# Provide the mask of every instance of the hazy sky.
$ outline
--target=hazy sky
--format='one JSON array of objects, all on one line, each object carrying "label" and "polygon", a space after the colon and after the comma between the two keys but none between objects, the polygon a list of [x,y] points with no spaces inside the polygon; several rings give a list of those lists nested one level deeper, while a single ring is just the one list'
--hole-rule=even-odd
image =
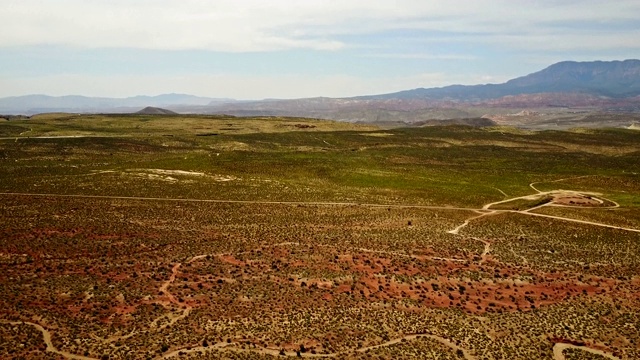
[{"label": "hazy sky", "polygon": [[210,0],[0,0],[0,97],[28,94],[110,96],[154,95],[173,92],[215,97],[247,99],[329,96],[333,97],[383,93],[420,87],[500,82],[539,70],[557,61],[620,60],[640,57],[640,0],[579,1],[575,0],[436,1],[428,0]]}]

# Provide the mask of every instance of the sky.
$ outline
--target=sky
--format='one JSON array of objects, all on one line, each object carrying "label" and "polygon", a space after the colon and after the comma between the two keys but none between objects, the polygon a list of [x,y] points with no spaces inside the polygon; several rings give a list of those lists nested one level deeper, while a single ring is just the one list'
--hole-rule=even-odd
[{"label": "sky", "polygon": [[355,96],[458,84],[498,83],[540,70],[558,61],[622,60],[640,57],[640,0],[491,0],[269,0],[0,0],[0,97],[32,94],[119,97],[181,93],[218,98],[251,99]]}]

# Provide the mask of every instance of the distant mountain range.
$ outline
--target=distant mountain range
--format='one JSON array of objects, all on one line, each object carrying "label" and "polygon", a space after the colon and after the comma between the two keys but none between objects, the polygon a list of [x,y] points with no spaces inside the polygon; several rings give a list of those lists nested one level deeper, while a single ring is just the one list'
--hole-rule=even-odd
[{"label": "distant mountain range", "polygon": [[540,71],[499,84],[474,85],[470,86],[454,85],[440,88],[416,89],[387,94],[344,98],[320,98],[260,101],[243,103],[221,104],[207,111],[237,115],[270,115],[318,117],[338,120],[383,123],[418,123],[434,119],[448,119],[473,118],[496,113],[513,113],[509,109],[566,109],[571,112],[578,111],[597,111],[627,113],[640,113],[640,60],[580,62],[567,61],[554,64]]},{"label": "distant mountain range", "polygon": [[122,113],[135,112],[145,107],[196,106],[205,106],[235,101],[231,99],[220,99],[181,94],[165,94],[156,96],[139,96],[123,98],[89,97],[75,95],[56,97],[44,95],[31,95],[12,97],[0,98],[0,114],[32,114],[46,112],[117,112]]},{"label": "distant mountain range", "polygon": [[134,112],[148,106],[165,108],[180,113],[222,113],[241,116],[267,115],[312,117],[351,121],[376,122],[417,122],[436,119],[474,118],[486,114],[487,109],[566,108],[585,108],[593,110],[640,113],[640,60],[582,62],[567,61],[554,64],[540,71],[499,84],[471,85],[454,85],[438,88],[421,88],[387,94],[341,98],[315,98],[283,100],[237,101],[230,99],[217,99],[180,94],[170,94],[151,97],[140,96],[122,99],[75,96],[53,97],[41,95],[33,95],[0,99],[0,114],[28,114],[57,111],[76,112]]},{"label": "distant mountain range", "polygon": [[423,99],[440,100],[479,101],[515,95],[547,93],[577,93],[610,98],[628,98],[640,95],[640,60],[626,60],[606,62],[602,61],[588,62],[581,62],[567,61],[554,64],[540,71],[499,84],[475,85],[471,86],[455,85],[439,88],[426,89],[422,88],[380,95],[358,97],[358,99]]}]

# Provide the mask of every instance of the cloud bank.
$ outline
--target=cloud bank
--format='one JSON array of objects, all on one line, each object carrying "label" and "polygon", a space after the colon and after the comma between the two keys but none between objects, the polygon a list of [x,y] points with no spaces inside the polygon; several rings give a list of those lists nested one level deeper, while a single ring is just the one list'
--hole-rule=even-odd
[{"label": "cloud bank", "polygon": [[205,96],[247,98],[322,96],[352,96],[460,83],[467,84],[498,82],[538,70],[557,61],[619,60],[640,57],[640,0],[603,1],[599,0],[449,0],[271,0],[2,0],[0,7],[3,20],[0,33],[0,96],[45,93],[55,95],[76,94],[114,96],[184,92]]},{"label": "cloud bank", "polygon": [[[477,41],[510,46],[530,46],[549,49],[630,47],[638,48],[640,1],[477,1],[374,0],[364,1],[351,0],[331,1],[308,0],[302,1],[280,0],[265,1],[249,0],[127,0],[8,0],[2,6],[4,31],[0,32],[0,46],[47,45],[63,45],[79,47],[122,47],[169,50],[199,49],[227,52],[246,52],[275,51],[294,48],[335,51],[348,47],[373,45],[347,42],[341,38],[345,35],[382,33],[395,30],[412,30],[421,32],[425,41]],[[617,24],[627,24],[626,31],[603,31],[603,27],[616,29]]]}]

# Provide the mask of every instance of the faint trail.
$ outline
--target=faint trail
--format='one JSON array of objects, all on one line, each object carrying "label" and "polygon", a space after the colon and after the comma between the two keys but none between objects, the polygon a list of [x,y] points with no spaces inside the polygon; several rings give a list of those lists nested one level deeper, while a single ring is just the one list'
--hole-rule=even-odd
[{"label": "faint trail", "polygon": [[164,329],[173,325],[179,321],[185,318],[190,314],[192,307],[188,306],[186,306],[183,310],[181,314],[177,316],[172,315],[174,314],[166,315],[165,315],[153,321],[151,325],[149,326],[157,326],[158,321],[168,317],[169,321],[169,322],[162,325],[156,328],[156,331],[160,331]]},{"label": "faint trail", "polygon": [[499,212],[500,211],[493,211],[487,212],[482,214],[478,216],[472,217],[465,220],[464,223],[455,228],[455,229],[448,231],[448,233],[456,235],[458,235],[460,230],[465,227],[473,220],[475,220],[486,216],[493,215]]},{"label": "faint trail", "polygon": [[529,186],[531,188],[538,193],[541,193],[541,191],[537,189],[534,185],[534,184],[538,184],[542,182],[532,182],[534,183],[530,183]]},{"label": "faint trail", "polygon": [[510,196],[507,194],[502,190],[496,187],[490,187],[490,188],[498,191],[506,198],[507,198]]},{"label": "faint trail", "polygon": [[490,253],[491,249],[491,243],[485,240],[477,238],[473,238],[473,239],[481,242],[484,244],[484,248],[483,251],[480,256],[481,258],[481,260],[479,261],[479,265],[487,260],[487,255]]},{"label": "faint trail", "polygon": [[[162,355],[160,359],[170,358],[193,353],[201,353],[213,351],[232,351],[265,354],[275,356],[302,357],[315,358],[332,358],[341,355],[346,355],[354,351],[347,351],[325,354],[299,353],[295,351],[285,351],[281,349],[263,348],[239,348],[236,343],[219,342],[207,346],[187,347],[175,350]],[[404,336],[396,338],[381,344],[364,347],[355,350],[355,352],[364,353],[368,351],[390,346],[400,343],[404,341],[409,341],[421,338],[429,338],[437,341],[450,348],[454,351],[461,351],[465,359],[472,360],[477,359],[471,353],[445,338],[436,335],[426,334],[409,334]],[[175,302],[175,297],[168,292],[168,288],[175,280],[180,264],[178,263],[172,269],[172,275],[160,288],[160,290],[167,293],[171,300],[171,302]],[[355,248],[352,250],[375,253],[382,253],[400,256],[416,258],[423,258],[422,256],[406,254],[398,252],[373,250],[364,248]],[[186,262],[191,263],[210,257],[220,257],[228,253],[218,253],[216,254],[206,254],[194,256]],[[483,260],[490,251],[490,243],[481,239],[473,238],[484,243],[485,248],[481,256]],[[266,246],[269,247],[286,246],[290,245],[299,246],[304,245],[297,242],[284,242]],[[464,262],[467,260],[432,257],[426,256],[426,258],[430,258],[435,260],[452,261],[460,261]],[[173,321],[158,329],[159,330],[174,323],[180,319],[177,318]],[[185,309],[185,315],[178,318],[186,317],[191,308],[189,307]],[[326,245],[326,247],[336,247],[331,245]]]},{"label": "faint trail", "polygon": [[602,227],[620,230],[640,233],[640,229],[622,227],[594,222],[569,218],[566,218],[557,216],[534,213],[523,211],[504,211],[507,212],[522,214],[532,216],[541,217],[559,220],[584,224],[589,225]]},{"label": "faint trail", "polygon": [[215,344],[212,344],[206,347],[202,346],[196,347],[192,347],[188,349],[180,349],[169,352],[159,357],[161,359],[169,358],[182,355],[183,354],[188,354],[196,352],[200,353],[201,352],[206,352],[218,350],[219,351],[230,350],[229,348],[235,345],[232,343],[220,342]]},{"label": "faint trail", "polygon": [[132,337],[136,334],[136,330],[132,330],[130,334],[124,335],[115,335],[108,338],[102,338],[94,334],[89,335],[94,339],[105,344],[116,342],[121,340],[125,340]]},{"label": "faint trail", "polygon": [[410,334],[402,337],[391,340],[382,344],[361,348],[355,351],[362,353],[372,350],[397,344],[403,341],[407,341],[414,340],[420,338],[429,338],[433,340],[437,341],[450,348],[454,351],[460,350],[463,354],[465,359],[470,360],[474,360],[477,358],[466,350],[458,346],[454,343],[447,339],[436,335],[426,334]]},{"label": "faint trail", "polygon": [[539,195],[545,195],[548,193],[537,193],[539,194],[521,196],[507,199],[495,202],[489,203],[484,205],[482,209],[487,210],[489,210],[491,206],[497,205],[499,204],[511,202],[515,200],[523,199],[528,200],[535,200],[541,196]]},{"label": "faint trail", "polygon": [[460,347],[448,339],[436,335],[426,334],[409,334],[391,340],[381,344],[364,347],[355,350],[338,352],[325,354],[314,354],[307,352],[298,354],[296,351],[286,351],[269,348],[253,348],[245,349],[238,347],[236,343],[231,343],[221,342],[205,347],[204,346],[192,347],[188,349],[179,349],[165,354],[160,357],[161,359],[179,356],[183,354],[207,352],[214,351],[230,351],[265,354],[275,356],[301,357],[314,358],[331,358],[343,355],[353,354],[353,352],[362,353],[385,347],[392,346],[406,341],[410,341],[422,338],[429,338],[439,342],[455,351],[461,351],[465,359],[470,360],[478,359],[465,349]]},{"label": "faint trail", "polygon": [[525,256],[519,255],[514,251],[516,250],[510,249],[511,253],[516,257],[519,257],[522,261],[524,266],[527,266],[528,264],[528,262]]},{"label": "faint trail", "polygon": [[46,345],[46,352],[51,352],[61,356],[68,359],[87,360],[98,360],[97,358],[93,358],[74,354],[64,351],[60,351],[52,344],[51,337],[51,333],[46,329],[40,325],[35,323],[23,321],[14,321],[0,320],[0,324],[18,325],[22,325],[26,324],[34,327],[42,333],[44,341]]},{"label": "faint trail", "polygon": [[457,262],[461,263],[465,263],[469,260],[463,259],[450,258],[434,257],[428,257],[429,259],[439,261]]},{"label": "faint trail", "polygon": [[585,175],[583,176],[571,177],[565,178],[549,181],[543,181],[533,182],[529,184],[529,188],[530,187],[535,191],[539,193],[543,193],[534,186],[536,184],[549,183],[561,182],[561,181],[577,179],[589,177],[599,176],[597,175]]},{"label": "faint trail", "polygon": [[523,212],[528,212],[539,209],[544,207],[549,206],[553,204],[553,199],[548,202],[543,203],[537,206],[535,206],[531,208],[524,210],[521,211]]},{"label": "faint trail", "polygon": [[0,140],[14,140],[14,138],[17,143],[17,140],[43,139],[57,139],[80,138],[116,138],[131,137],[131,135],[118,135],[114,136],[106,135],[61,135],[55,136],[57,135],[51,136],[19,136],[25,133],[21,133],[18,137],[0,137]]},{"label": "faint trail", "polygon": [[[190,314],[192,307],[186,304],[183,304],[167,289],[176,279],[181,263],[176,263],[172,269],[172,274],[168,280],[163,283],[159,289],[162,294],[167,296],[170,304],[173,304],[182,309],[182,313],[176,317],[173,313],[163,315],[153,320],[149,326],[152,328],[156,328],[156,331],[160,331],[168,327],[185,318]],[[169,319],[169,322],[158,326],[158,322],[164,319]],[[168,304],[162,301],[155,302],[166,308]]]},{"label": "faint trail", "polygon": [[[198,353],[204,353],[214,351],[230,351],[248,353],[271,355],[276,357],[281,356],[294,357],[298,357],[297,352],[291,351],[286,351],[270,348],[244,348],[238,347],[236,343],[232,343],[220,342],[206,347],[202,346],[197,347],[193,347],[189,349],[178,349],[161,356],[160,359],[170,358],[183,355],[183,354]],[[299,354],[300,357],[315,358],[333,358],[341,353],[321,354],[314,354],[307,352]]]},{"label": "faint trail", "polygon": [[[364,248],[349,248],[350,251],[353,250],[367,253],[384,254],[392,255],[402,257],[410,258],[420,260],[433,260],[440,261],[461,262],[465,262],[468,260],[462,259],[448,258],[438,257],[427,255],[418,255],[403,253],[404,252],[381,250],[376,250]],[[320,246],[334,248],[338,247],[334,245],[315,245]]]},{"label": "faint trail", "polygon": [[565,343],[560,342],[554,344],[553,348],[553,352],[554,360],[566,360],[563,351],[570,348],[577,349],[599,355],[609,359],[616,360],[622,360],[617,357],[598,349],[591,348],[586,346],[581,346]]},{"label": "faint trail", "polygon": [[401,204],[379,204],[348,202],[314,202],[292,201],[272,201],[250,200],[232,200],[210,199],[178,198],[137,197],[129,196],[88,195],[68,194],[25,193],[7,192],[0,192],[0,196],[4,195],[13,196],[48,197],[73,198],[123,200],[158,201],[177,202],[215,203],[250,204],[273,205],[291,205],[324,206],[357,206],[373,208],[416,209],[449,210],[477,211],[477,208],[442,206],[421,205]]},{"label": "faint trail", "polygon": [[177,303],[177,301],[173,295],[168,291],[168,287],[175,281],[178,271],[182,263],[178,263],[173,266],[172,270],[172,274],[168,280],[163,283],[159,289],[162,292],[168,296],[170,301],[174,303]]},{"label": "faint trail", "polygon": [[315,138],[317,140],[319,140],[326,144],[326,145],[333,146],[335,145],[331,144],[323,139],[321,139],[317,137],[312,137]]},{"label": "faint trail", "polygon": [[[436,257],[438,256],[423,255],[409,254],[397,251],[381,250],[376,250],[358,247],[349,247],[349,251],[357,251],[376,254],[384,254],[420,260],[430,260],[456,262],[466,262],[469,260],[463,259]],[[283,242],[266,246],[262,246],[256,249],[235,253],[236,255],[250,253],[254,250],[272,248],[282,246],[302,246],[309,245],[297,242]],[[198,255],[191,258],[187,263],[192,263],[209,257],[213,258],[228,255],[233,255],[233,253],[227,252],[222,253],[217,253]],[[338,248],[338,245],[314,244],[313,247],[334,248]]]},{"label": "faint trail", "polygon": [[[178,317],[172,314],[163,315],[151,322],[149,327],[159,331],[172,325],[185,318],[190,314],[192,307],[188,305],[180,303],[171,292],[167,289],[175,280],[181,264],[177,262],[172,269],[172,274],[168,280],[163,283],[159,289],[163,294],[167,296],[169,300],[169,304],[174,304],[183,309],[182,312]],[[51,333],[46,329],[40,325],[35,323],[23,321],[14,321],[0,320],[0,324],[4,324],[17,325],[26,324],[34,327],[42,333],[44,341],[46,345],[46,351],[60,355],[68,359],[87,360],[97,360],[99,359],[74,354],[67,352],[58,350],[52,343],[51,338]],[[120,340],[131,338],[137,333],[134,329],[130,334],[122,336],[116,336],[105,339],[99,337],[95,335],[90,336],[94,339],[103,343],[109,343]],[[157,323],[164,319],[169,319],[169,322],[157,327]],[[167,308],[167,302],[157,301],[161,305]]]},{"label": "faint trail", "polygon": [[201,255],[195,256],[188,261],[187,263],[192,263],[199,260],[207,258],[209,256],[215,256],[213,255],[203,254],[205,255]]}]

